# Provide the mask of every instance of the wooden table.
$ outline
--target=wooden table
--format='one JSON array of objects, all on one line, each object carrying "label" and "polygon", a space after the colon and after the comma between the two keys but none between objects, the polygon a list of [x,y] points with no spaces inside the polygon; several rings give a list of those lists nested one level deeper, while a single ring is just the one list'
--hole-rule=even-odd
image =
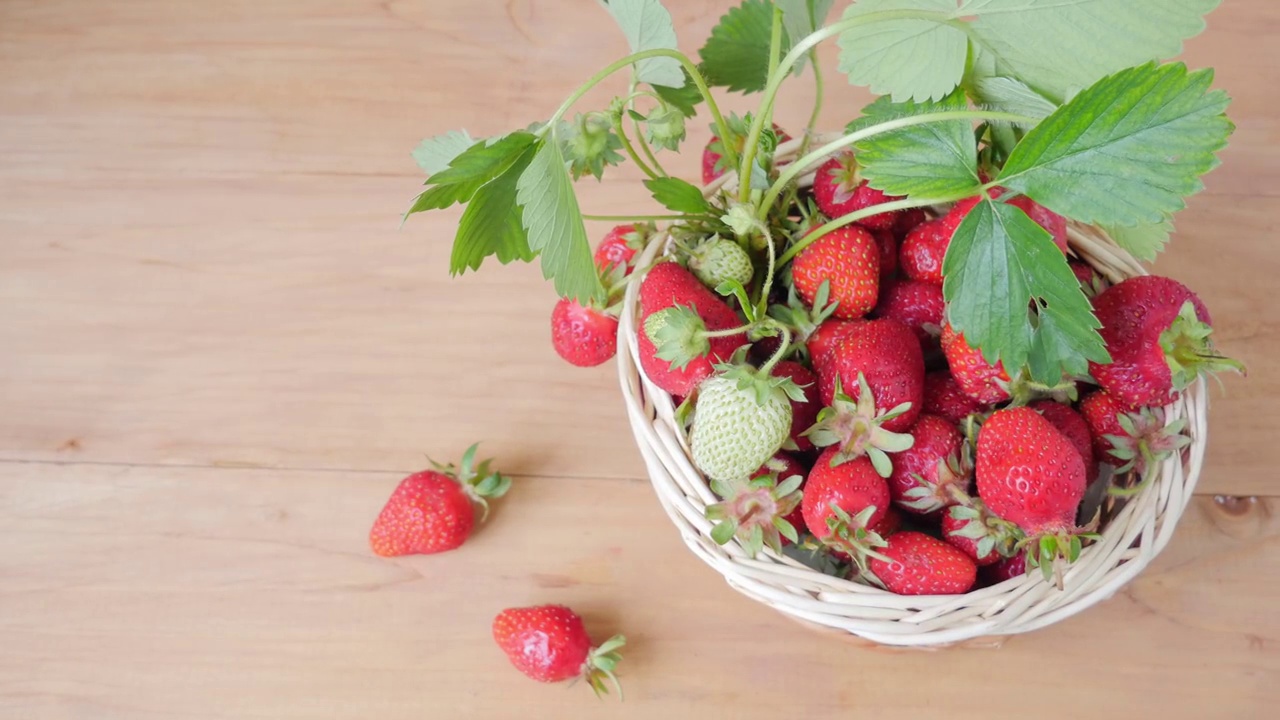
[{"label": "wooden table", "polygon": [[[1160,271],[1189,280],[1214,310],[1223,347],[1252,366],[1248,381],[1229,378],[1215,397],[1212,448],[1197,500],[1166,554],[1123,593],[1090,612],[992,651],[881,653],[819,637],[737,594],[685,550],[652,495],[624,418],[611,366],[577,371],[558,361],[548,342],[547,317],[555,297],[534,268],[508,267],[450,280],[445,265],[457,213],[397,222],[422,177],[407,154],[420,137],[460,126],[482,136],[544,118],[587,73],[624,53],[624,42],[603,13],[587,0],[277,0],[273,2],[6,0],[0,7],[0,718],[291,718],[692,717],[826,717],[1055,717],[1274,718],[1280,690],[1280,522],[1275,517],[1280,338],[1271,305],[1280,270],[1278,108],[1280,7],[1264,0],[1231,0],[1185,53],[1192,66],[1216,65],[1239,129],[1206,191],[1192,200]],[[368,525],[399,478],[432,456],[451,459],[476,438],[518,480],[485,529],[459,553],[379,560],[366,547]],[[596,635],[627,632],[626,703],[598,703],[585,688],[541,687],[512,671],[489,639],[489,621],[504,606],[550,601],[579,607]],[[604,184],[584,183],[584,207],[604,214],[649,207],[635,171],[623,168]],[[684,0],[673,5],[684,47],[695,50],[728,2]],[[833,80],[825,124],[837,127],[867,96]],[[802,126],[810,90],[800,81],[778,105],[781,125]],[[689,142],[696,147],[709,135],[700,119]]]}]

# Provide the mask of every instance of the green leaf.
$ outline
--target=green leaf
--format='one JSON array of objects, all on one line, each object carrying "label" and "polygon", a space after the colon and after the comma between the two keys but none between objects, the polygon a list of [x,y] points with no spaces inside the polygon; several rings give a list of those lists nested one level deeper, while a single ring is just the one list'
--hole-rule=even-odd
[{"label": "green leaf", "polygon": [[[868,86],[876,95],[889,95],[895,101],[940,99],[951,93],[963,77],[968,51],[968,42],[964,30],[948,24],[956,10],[955,0],[860,0],[846,8],[842,18],[868,17],[869,21],[840,33],[838,43],[840,47],[839,68],[854,85]],[[918,10],[915,17],[888,16],[884,19],[875,19],[876,13]]]},{"label": "green leaf", "polygon": [[429,175],[443,171],[458,156],[477,142],[464,130],[456,130],[422,140],[412,152],[413,157],[421,169]]},{"label": "green leaf", "polygon": [[[1034,349],[1037,354],[1031,370],[1032,380],[1055,385],[1062,372],[1085,373],[1088,360],[1110,361],[1096,328],[1101,327],[1064,257],[1051,240],[1051,236],[1019,208],[987,199],[979,203],[957,228],[944,259],[944,295],[948,303],[948,321],[993,364],[1000,360],[1011,375],[1028,363]],[[1034,298],[1037,306],[1034,315],[1028,308]]]},{"label": "green leaf", "polygon": [[[977,147],[971,122],[965,119],[912,126],[875,136],[857,144],[857,157],[862,175],[871,186],[892,195],[919,197],[937,197],[954,196],[977,191],[982,184],[977,172]],[[967,102],[962,90],[957,90],[939,102],[920,102],[892,103],[884,96],[863,110],[863,119],[876,123],[913,115],[967,109]]]},{"label": "green leaf", "polygon": [[[607,7],[626,37],[633,53],[653,49],[677,49],[677,40],[671,16],[659,0],[609,0]],[[679,61],[668,57],[643,59],[635,65],[636,79],[654,86],[684,87],[685,76]]]},{"label": "green leaf", "polygon": [[693,117],[696,113],[696,106],[704,100],[701,92],[686,69],[681,65],[681,71],[685,80],[685,84],[678,88],[659,85],[653,86],[654,92],[667,104],[677,109],[687,117]]},{"label": "green leaf", "polygon": [[976,101],[993,109],[1036,118],[1043,118],[1054,112],[1058,106],[1035,91],[1024,83],[1014,78],[999,76],[975,78],[973,89]]},{"label": "green leaf", "polygon": [[[834,0],[775,0],[774,4],[782,10],[784,27],[790,45],[794,45],[823,26],[833,4]],[[794,73],[798,75],[802,72],[806,64],[807,56],[802,56],[794,67]]]},{"label": "green leaf", "polygon": [[1058,213],[1085,223],[1130,226],[1158,222],[1185,206],[1183,198],[1204,188],[1199,177],[1219,164],[1214,152],[1224,147],[1234,125],[1223,114],[1229,100],[1224,92],[1209,90],[1214,75],[1207,70],[1189,73],[1181,62],[1160,66],[1150,63],[1102,79],[1046,118],[1015,147],[999,176],[1000,185],[1022,192]]},{"label": "green leaf", "polygon": [[964,0],[955,16],[977,16],[971,27],[975,37],[995,55],[998,74],[1016,77],[1056,102],[1068,97],[1072,90],[1088,86],[1103,76],[1140,63],[1173,57],[1182,52],[1182,41],[1204,30],[1203,16],[1217,6],[1221,0],[1070,0],[1038,3],[1025,0]]},{"label": "green leaf", "polygon": [[528,167],[520,176],[517,186],[517,199],[523,210],[522,222],[528,234],[528,247],[539,256],[544,277],[553,280],[557,292],[560,296],[574,299],[584,304],[590,301],[603,301],[605,294],[592,258],[592,252],[569,174],[557,142],[543,142],[538,147]]},{"label": "green leaf", "polygon": [[448,168],[432,175],[427,181],[428,188],[416,198],[406,215],[433,209],[444,209],[454,204],[468,202],[480,187],[501,175],[535,142],[535,136],[527,132],[517,132],[481,143],[476,143],[453,159]]},{"label": "green leaf", "polygon": [[722,86],[731,91],[756,92],[763,90],[768,80],[773,11],[773,3],[768,0],[744,0],[741,4],[730,9],[713,29],[709,38],[699,53],[701,59],[700,68],[707,83],[712,86]]},{"label": "green leaf", "polygon": [[1129,227],[1119,226],[1108,226],[1104,228],[1116,243],[1139,260],[1152,262],[1165,247],[1174,228],[1172,220],[1167,217],[1158,222]]},{"label": "green leaf", "polygon": [[673,211],[686,214],[702,214],[711,212],[711,205],[703,196],[701,189],[682,179],[671,177],[663,177],[644,181],[645,185],[660,204]]},{"label": "green leaf", "polygon": [[450,272],[454,275],[479,268],[484,258],[494,255],[505,265],[513,260],[530,261],[535,256],[529,246],[522,220],[522,213],[517,201],[517,184],[534,155],[534,149],[527,145],[519,156],[495,179],[479,188],[470,199],[460,219],[451,255]]}]

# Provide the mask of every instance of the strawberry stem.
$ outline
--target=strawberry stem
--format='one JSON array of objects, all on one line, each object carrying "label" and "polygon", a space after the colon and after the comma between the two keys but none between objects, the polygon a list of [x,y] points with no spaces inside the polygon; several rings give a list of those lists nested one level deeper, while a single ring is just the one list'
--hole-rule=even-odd
[{"label": "strawberry stem", "polygon": [[[640,125],[640,120],[631,115],[632,126],[641,148],[655,170],[663,177],[668,177],[669,175],[656,156],[645,137]],[[637,97],[650,97],[659,102],[663,102],[656,94],[650,91],[636,91],[637,81],[633,76],[630,87],[630,95],[625,103],[629,108],[634,109]]]},{"label": "strawberry stem", "polygon": [[770,358],[761,368],[761,373],[766,376],[770,374],[772,370],[777,364],[786,354],[789,349],[791,342],[791,334],[789,329],[784,326],[781,327],[781,337],[778,348]]},{"label": "strawberry stem", "polygon": [[668,215],[611,215],[589,214],[584,213],[582,217],[586,220],[612,222],[630,222],[634,221],[647,222],[666,222],[664,221],[676,222],[687,221],[695,218],[691,216],[674,214]]},{"label": "strawberry stem", "polygon": [[907,199],[874,205],[848,214],[831,221],[806,234],[790,246],[780,257],[777,264],[782,267],[812,243],[833,231],[867,217],[885,212],[928,206],[960,199],[960,197],[948,198],[917,200]]},{"label": "strawberry stem", "polygon": [[[612,123],[615,134],[619,137],[624,149],[633,162],[647,175],[653,179],[658,179],[660,176],[640,157],[626,132],[625,128],[623,124],[621,114],[615,114],[612,118]],[[644,137],[637,128],[637,137],[642,138]]]}]

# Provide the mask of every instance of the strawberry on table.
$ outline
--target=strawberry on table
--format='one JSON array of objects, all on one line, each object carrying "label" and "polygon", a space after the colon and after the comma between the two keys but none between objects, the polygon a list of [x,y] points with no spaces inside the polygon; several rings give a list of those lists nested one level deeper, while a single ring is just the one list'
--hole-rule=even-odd
[{"label": "strawberry on table", "polygon": [[585,679],[598,696],[607,694],[606,678],[622,694],[614,671],[621,658],[617,651],[625,644],[625,638],[618,634],[594,649],[581,618],[569,608],[562,605],[537,606],[505,609],[495,618],[492,628],[493,637],[514,667],[527,676],[540,682],[553,683],[578,678]]},{"label": "strawberry on table", "polygon": [[577,367],[591,367],[605,363],[617,354],[617,342],[618,318],[607,311],[583,305],[574,300],[563,298],[555,305],[551,318],[552,345],[561,358]]}]

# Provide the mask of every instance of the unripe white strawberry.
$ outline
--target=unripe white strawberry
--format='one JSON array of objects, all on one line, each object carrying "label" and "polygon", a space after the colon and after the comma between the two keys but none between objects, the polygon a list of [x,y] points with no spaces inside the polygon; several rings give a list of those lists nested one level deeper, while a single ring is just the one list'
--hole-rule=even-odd
[{"label": "unripe white strawberry", "polygon": [[791,400],[794,395],[804,395],[789,378],[770,376],[767,371],[742,365],[722,366],[721,373],[706,380],[699,386],[691,438],[692,457],[696,466],[711,480],[730,482],[746,479],[778,451],[790,435],[792,415]]},{"label": "unripe white strawberry", "polygon": [[715,237],[702,243],[690,251],[689,268],[702,283],[713,290],[722,283],[731,280],[747,285],[752,281],[754,270],[750,256],[737,242],[723,238]]}]

